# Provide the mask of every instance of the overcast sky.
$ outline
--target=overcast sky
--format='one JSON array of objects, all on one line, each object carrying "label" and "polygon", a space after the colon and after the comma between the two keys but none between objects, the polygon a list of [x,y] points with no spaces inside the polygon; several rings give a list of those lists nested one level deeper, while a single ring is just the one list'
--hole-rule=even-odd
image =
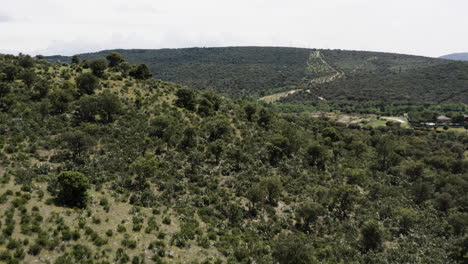
[{"label": "overcast sky", "polygon": [[233,46],[281,46],[382,51],[431,56],[438,56],[455,52],[468,52],[468,0],[24,0],[23,0],[2,0],[0,6],[0,52],[6,53],[53,54],[67,55],[116,48],[167,48]]}]

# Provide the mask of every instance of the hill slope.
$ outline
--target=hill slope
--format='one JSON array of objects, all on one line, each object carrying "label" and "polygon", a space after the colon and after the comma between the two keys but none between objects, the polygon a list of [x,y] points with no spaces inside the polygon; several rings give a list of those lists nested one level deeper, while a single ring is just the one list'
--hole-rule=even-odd
[{"label": "hill slope", "polygon": [[8,263],[83,263],[96,264],[119,263],[257,263],[262,264],[281,263],[383,263],[465,263],[466,259],[468,164],[466,153],[468,137],[462,134],[405,129],[391,122],[381,128],[348,126],[307,115],[276,114],[254,103],[227,99],[210,92],[199,93],[175,84],[153,79],[133,79],[116,67],[93,72],[78,65],[52,64],[25,56],[0,56],[0,261]]},{"label": "hill slope", "polygon": [[453,60],[468,61],[468,53],[452,53],[454,54],[450,54],[443,56],[440,57],[440,58]]},{"label": "hill slope", "polygon": [[[390,101],[400,103],[398,97],[405,98],[404,102],[420,102],[420,98],[414,96],[413,92],[419,85],[426,95],[425,102],[436,103],[440,94],[446,94],[448,98],[447,102],[468,102],[463,98],[456,96],[451,100],[451,94],[458,94],[465,86],[456,76],[452,75],[445,79],[446,88],[440,86],[431,75],[435,71],[434,66],[443,71],[453,68],[452,61],[439,59],[396,54],[358,51],[326,50],[317,50],[293,48],[265,47],[231,47],[227,48],[201,48],[179,49],[145,50],[116,50],[132,63],[147,63],[157,78],[187,85],[199,89],[207,89],[238,97],[247,96],[265,96],[280,92],[286,92],[291,90],[315,88],[324,84],[324,90],[333,87],[326,84],[337,81],[341,84],[346,83],[350,80],[359,80],[360,85],[364,85],[363,90],[371,90],[378,86],[379,91],[364,94],[364,99],[371,101],[381,99],[375,96],[381,90],[382,83],[372,82],[373,75],[378,79],[385,78],[385,85],[389,85],[388,93],[392,94]],[[109,51],[78,55],[83,59],[91,59],[105,56]],[[341,90],[337,90],[323,95],[329,100],[342,100],[344,97],[335,97]],[[70,62],[70,57],[52,56],[47,59],[51,61]],[[411,79],[404,82],[399,81],[398,74],[403,74]],[[362,94],[351,89],[352,96],[361,98]],[[465,78],[468,74],[462,74],[461,78]],[[398,90],[393,89],[397,86]]]}]

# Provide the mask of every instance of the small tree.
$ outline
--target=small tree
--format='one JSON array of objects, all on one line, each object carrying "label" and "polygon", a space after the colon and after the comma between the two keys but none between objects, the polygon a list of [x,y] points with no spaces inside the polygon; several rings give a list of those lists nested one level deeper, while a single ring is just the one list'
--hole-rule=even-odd
[{"label": "small tree", "polygon": [[90,95],[94,93],[94,92],[99,86],[99,80],[97,77],[90,73],[84,73],[82,74],[76,78],[77,86],[78,89],[81,95],[86,94]]},{"label": "small tree", "polygon": [[2,82],[0,82],[0,98],[3,97],[9,93],[10,93],[11,89],[10,85],[6,83]]},{"label": "small tree", "polygon": [[266,143],[266,147],[269,157],[270,163],[274,166],[276,166],[280,160],[291,155],[292,151],[292,147],[288,139],[280,135],[276,135],[271,138],[269,142]]},{"label": "small tree", "polygon": [[147,154],[148,155],[138,157],[135,161],[131,164],[130,169],[135,175],[135,179],[133,187],[138,190],[143,190],[149,186],[147,182],[149,178],[154,178],[157,172],[159,166],[159,162],[155,156]]},{"label": "small tree", "polygon": [[310,225],[314,223],[324,212],[325,211],[323,207],[319,204],[315,202],[310,201],[300,205],[296,212],[296,215],[298,219],[302,222],[302,229],[305,231],[309,231],[309,229]]},{"label": "small tree", "polygon": [[72,155],[72,159],[76,161],[77,160],[90,148],[95,144],[94,140],[86,133],[79,130],[75,130],[75,131],[68,132],[62,135],[61,139],[65,146],[70,151]]},{"label": "small tree", "polygon": [[130,71],[129,75],[132,77],[136,78],[134,79],[144,80],[149,78],[152,76],[151,72],[147,66],[146,64],[140,64],[140,65]]},{"label": "small tree", "polygon": [[35,62],[33,58],[29,55],[24,55],[20,54],[18,60],[19,65],[24,68],[32,68],[34,66]]},{"label": "small tree", "polygon": [[192,111],[195,110],[196,106],[196,96],[195,92],[191,89],[185,88],[181,88],[183,89],[179,89],[176,93],[177,98],[175,101],[175,105],[179,107],[185,108]]},{"label": "small tree", "polygon": [[123,57],[120,53],[116,52],[111,52],[106,56],[107,62],[108,60],[108,65],[109,67],[113,67],[117,66],[121,63],[125,61]]},{"label": "small tree", "polygon": [[268,129],[270,126],[272,121],[273,115],[271,112],[263,108],[262,108],[259,113],[259,116],[257,122],[260,126],[266,129]]},{"label": "small tree", "polygon": [[208,152],[214,156],[215,158],[216,163],[219,163],[220,159],[222,155],[225,151],[225,143],[223,140],[219,139],[218,139],[208,145]]},{"label": "small tree", "polygon": [[246,197],[250,200],[251,204],[249,206],[249,211],[252,212],[256,205],[265,201],[267,194],[265,187],[259,184],[255,184],[248,189],[246,193]]},{"label": "small tree", "polygon": [[34,88],[33,86],[31,97],[33,98],[31,99],[38,100],[44,98],[48,93],[51,86],[51,84],[49,80],[42,78],[38,79],[40,80],[35,81]]},{"label": "small tree", "polygon": [[268,203],[272,205],[276,205],[279,198],[280,198],[282,191],[282,186],[281,181],[277,178],[268,178],[259,183],[265,188],[266,192],[267,198]]},{"label": "small tree", "polygon": [[114,121],[114,114],[117,114],[121,112],[122,107],[121,102],[118,96],[107,91],[104,92],[96,96],[98,100],[99,113],[101,120],[101,122],[106,123],[110,123]]},{"label": "small tree", "polygon": [[86,176],[79,172],[70,171],[66,171],[59,174],[57,178],[57,187],[56,198],[58,202],[71,207],[85,207],[87,202],[87,192],[90,187],[90,182]]},{"label": "small tree", "polygon": [[97,58],[99,59],[95,59],[89,62],[89,66],[91,69],[93,74],[97,76],[98,77],[102,77],[107,67],[107,63],[105,59],[101,58]]},{"label": "small tree", "polygon": [[71,63],[74,64],[79,64],[80,62],[80,61],[79,57],[75,55],[75,56],[72,57]]},{"label": "small tree", "polygon": [[327,161],[330,159],[330,154],[325,147],[322,146],[316,143],[313,143],[307,148],[306,153],[306,159],[308,162],[310,166],[312,166],[316,167],[320,170],[325,170]]},{"label": "small tree", "polygon": [[18,74],[19,74],[20,70],[17,66],[12,64],[8,64],[5,68],[4,66],[3,72],[5,77],[4,77],[6,81],[14,81]]},{"label": "small tree", "polygon": [[29,69],[22,72],[24,73],[21,74],[21,78],[28,88],[31,88],[35,81],[36,81],[37,77],[36,73],[32,70]]},{"label": "small tree", "polygon": [[252,121],[257,110],[255,105],[251,104],[249,104],[244,107],[244,111],[246,115],[246,117],[248,121]]},{"label": "small tree", "polygon": [[368,220],[370,221],[366,221],[361,229],[362,240],[361,240],[363,248],[364,251],[377,250],[381,249],[382,245],[382,232],[377,222],[373,220]]},{"label": "small tree", "polygon": [[124,62],[120,63],[118,67],[123,77],[127,77],[132,69],[132,66],[127,62]]},{"label": "small tree", "polygon": [[314,261],[310,246],[308,246],[307,237],[303,234],[291,234],[287,235],[280,235],[273,249],[273,256],[276,261],[275,263],[284,264],[307,264],[314,263]]}]

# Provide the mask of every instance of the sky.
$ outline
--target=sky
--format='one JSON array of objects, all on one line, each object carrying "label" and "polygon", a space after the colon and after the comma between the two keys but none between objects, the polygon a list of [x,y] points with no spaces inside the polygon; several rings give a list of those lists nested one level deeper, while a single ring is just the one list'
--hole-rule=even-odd
[{"label": "sky", "polygon": [[456,52],[468,52],[468,0],[244,0],[41,0],[2,0],[0,7],[0,53],[24,53],[34,55],[70,55],[115,48],[138,49],[238,46],[283,46],[313,48],[382,51],[435,57]]}]

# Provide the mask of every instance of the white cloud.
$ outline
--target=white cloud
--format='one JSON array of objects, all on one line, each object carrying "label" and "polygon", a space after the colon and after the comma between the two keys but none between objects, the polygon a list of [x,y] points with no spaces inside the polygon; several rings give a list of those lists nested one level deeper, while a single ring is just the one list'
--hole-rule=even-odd
[{"label": "white cloud", "polygon": [[0,49],[18,52],[53,54],[71,54],[115,48],[175,48],[197,46],[223,46],[246,45],[291,46],[385,51],[435,56],[468,49],[468,36],[462,32],[468,25],[468,17],[464,15],[468,7],[468,1],[460,0],[395,0],[391,1],[365,0],[292,0],[288,1],[270,0],[238,0],[234,1],[216,0],[163,0],[159,1],[149,0],[66,0],[16,0],[4,2],[0,8],[0,19],[15,17],[0,23]]},{"label": "white cloud", "polygon": [[0,23],[3,23],[12,21],[12,18],[7,15],[0,12]]}]

